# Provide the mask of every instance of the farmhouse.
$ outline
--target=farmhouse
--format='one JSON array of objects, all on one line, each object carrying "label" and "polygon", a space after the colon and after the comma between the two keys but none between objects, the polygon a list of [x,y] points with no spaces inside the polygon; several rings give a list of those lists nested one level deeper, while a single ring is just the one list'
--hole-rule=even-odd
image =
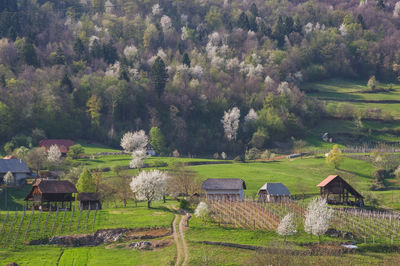
[{"label": "farmhouse", "polygon": [[100,195],[97,193],[79,193],[77,197],[77,199],[79,202],[79,208],[83,210],[100,210],[101,208]]},{"label": "farmhouse", "polygon": [[47,153],[52,145],[57,145],[63,155],[67,155],[66,154],[71,146],[75,145],[74,141],[65,139],[48,139],[44,140],[41,140],[39,143],[39,147],[45,147],[46,151]]},{"label": "farmhouse", "polygon": [[31,172],[23,160],[17,159],[0,159],[0,184],[4,183],[3,182],[3,178],[6,173],[10,171],[14,176],[15,178],[15,184],[13,185],[21,185],[25,182],[26,178],[30,176]]},{"label": "farmhouse", "polygon": [[325,198],[329,204],[344,204],[362,206],[364,205],[363,196],[360,194],[350,185],[342,178],[338,175],[330,175],[324,180],[316,187],[320,187],[320,191],[321,197]]},{"label": "farmhouse", "polygon": [[272,202],[289,201],[290,199],[290,193],[287,187],[281,183],[265,183],[259,190],[258,194],[259,196],[259,201],[262,202]]},{"label": "farmhouse", "polygon": [[207,198],[212,199],[223,199],[238,200],[242,200],[244,195],[243,191],[246,187],[245,183],[242,179],[236,178],[230,179],[208,179],[204,181],[202,185],[202,189],[205,190]]},{"label": "farmhouse", "polygon": [[64,181],[46,180],[38,179],[32,186],[30,193],[26,196],[25,200],[28,208],[28,202],[32,202],[33,209],[54,210],[60,207],[64,209],[69,207],[71,209],[74,198],[71,193],[78,193],[75,185],[68,181]]}]

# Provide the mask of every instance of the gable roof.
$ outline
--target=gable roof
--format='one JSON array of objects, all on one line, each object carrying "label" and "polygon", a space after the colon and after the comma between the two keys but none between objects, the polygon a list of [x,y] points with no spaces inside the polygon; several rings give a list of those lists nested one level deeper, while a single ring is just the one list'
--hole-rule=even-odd
[{"label": "gable roof", "polygon": [[338,177],[340,176],[338,175],[330,175],[320,183],[316,186],[320,187],[324,187],[328,184],[333,180]]},{"label": "gable roof", "polygon": [[23,160],[17,159],[0,159],[0,173],[6,173],[9,171],[13,173],[29,173],[31,172]]},{"label": "gable roof", "polygon": [[203,190],[214,190],[218,189],[227,190],[235,190],[246,189],[246,187],[245,183],[242,179],[236,178],[230,178],[226,179],[222,178],[217,179],[208,179],[203,182],[202,187]]},{"label": "gable roof", "polygon": [[68,181],[64,180],[59,181],[55,180],[39,180],[32,186],[34,187],[38,187],[39,189],[42,193],[77,193],[77,190],[74,184]]},{"label": "gable roof", "polygon": [[276,195],[289,196],[290,194],[290,193],[287,187],[281,183],[266,183],[258,190],[260,191],[264,190],[270,195]]},{"label": "gable roof", "polygon": [[77,200],[80,201],[98,201],[100,200],[100,196],[99,193],[79,193],[77,197]]},{"label": "gable roof", "polygon": [[316,186],[319,187],[325,187],[334,180],[337,179],[345,185],[348,191],[354,195],[358,196],[362,198],[364,197],[359,193],[349,184],[342,178],[338,175],[330,175],[320,183]]},{"label": "gable roof", "polygon": [[70,147],[71,146],[75,145],[74,141],[66,139],[48,139],[44,140],[41,140],[39,143],[39,147],[45,147],[46,149],[46,151],[48,151],[52,145],[57,145],[59,148],[61,153],[67,153]]}]

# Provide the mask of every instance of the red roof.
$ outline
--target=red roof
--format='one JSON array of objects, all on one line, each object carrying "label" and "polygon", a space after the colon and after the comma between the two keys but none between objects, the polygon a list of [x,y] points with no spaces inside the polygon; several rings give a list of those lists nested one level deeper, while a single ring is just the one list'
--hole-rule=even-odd
[{"label": "red roof", "polygon": [[18,158],[13,155],[8,155],[2,158],[5,159],[16,159]]},{"label": "red roof", "polygon": [[48,151],[52,145],[57,145],[59,148],[61,153],[67,153],[70,147],[71,146],[75,145],[74,141],[65,139],[47,139],[45,140],[41,140],[39,143],[39,147],[45,147],[46,149],[46,151]]},{"label": "red roof", "polygon": [[340,177],[337,175],[329,175],[328,177],[319,184],[316,186],[320,187],[324,187],[337,177]]}]

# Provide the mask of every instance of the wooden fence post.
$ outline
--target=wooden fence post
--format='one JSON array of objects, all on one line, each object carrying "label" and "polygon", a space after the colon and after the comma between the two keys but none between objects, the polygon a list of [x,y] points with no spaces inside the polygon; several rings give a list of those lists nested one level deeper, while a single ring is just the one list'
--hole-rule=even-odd
[{"label": "wooden fence post", "polygon": [[72,212],[68,227],[68,230],[71,231],[71,226],[73,219],[73,218],[75,211],[75,206],[73,206]]},{"label": "wooden fence post", "polygon": [[42,208],[39,213],[39,216],[38,217],[36,226],[35,231],[35,237],[36,239],[37,235],[38,230],[41,217],[42,213]]},{"label": "wooden fence post", "polygon": [[65,219],[66,213],[67,208],[64,208],[63,218],[62,219],[60,227],[60,231],[59,231],[61,235],[62,233],[62,231]]},{"label": "wooden fence post", "polygon": [[33,217],[34,213],[34,209],[32,207],[32,210],[30,218],[28,222],[28,223],[27,227],[25,231],[24,238],[23,242],[25,242],[27,238],[28,233]]},{"label": "wooden fence post", "polygon": [[94,231],[95,226],[95,222],[98,209],[98,204],[96,204],[96,208],[95,213],[93,219],[92,230]]},{"label": "wooden fence post", "polygon": [[10,225],[10,227],[8,232],[7,237],[4,244],[4,247],[6,247],[9,239],[11,235],[12,230],[15,222],[17,218],[17,211],[15,211],[15,214],[13,219]]},{"label": "wooden fence post", "polygon": [[48,212],[46,218],[44,226],[42,230],[42,237],[45,233],[47,228],[48,220],[51,214],[51,207],[50,207]]},{"label": "wooden fence post", "polygon": [[12,247],[14,248],[18,237],[20,233],[21,229],[25,216],[25,210],[24,208],[23,214],[21,220],[19,224],[18,230],[15,236],[14,240],[13,245]]},{"label": "wooden fence post", "polygon": [[52,227],[50,235],[52,236],[53,234],[55,225],[58,217],[59,210],[58,206],[56,212]]}]

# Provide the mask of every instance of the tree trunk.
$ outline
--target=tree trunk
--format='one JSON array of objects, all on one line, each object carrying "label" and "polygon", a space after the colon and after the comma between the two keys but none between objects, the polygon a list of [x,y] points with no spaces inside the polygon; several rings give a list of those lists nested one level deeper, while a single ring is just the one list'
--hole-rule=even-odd
[{"label": "tree trunk", "polygon": [[163,198],[163,202],[166,203],[166,196],[164,194]]},{"label": "tree trunk", "polygon": [[318,235],[318,240],[320,244],[321,242],[321,235]]},{"label": "tree trunk", "polygon": [[147,208],[150,209],[151,207],[151,200],[148,200],[147,203]]},{"label": "tree trunk", "polygon": [[127,202],[127,201],[124,197],[123,201],[124,203],[124,208],[126,208]]},{"label": "tree trunk", "polygon": [[286,244],[286,238],[287,236],[285,234],[284,239],[284,244]]}]

